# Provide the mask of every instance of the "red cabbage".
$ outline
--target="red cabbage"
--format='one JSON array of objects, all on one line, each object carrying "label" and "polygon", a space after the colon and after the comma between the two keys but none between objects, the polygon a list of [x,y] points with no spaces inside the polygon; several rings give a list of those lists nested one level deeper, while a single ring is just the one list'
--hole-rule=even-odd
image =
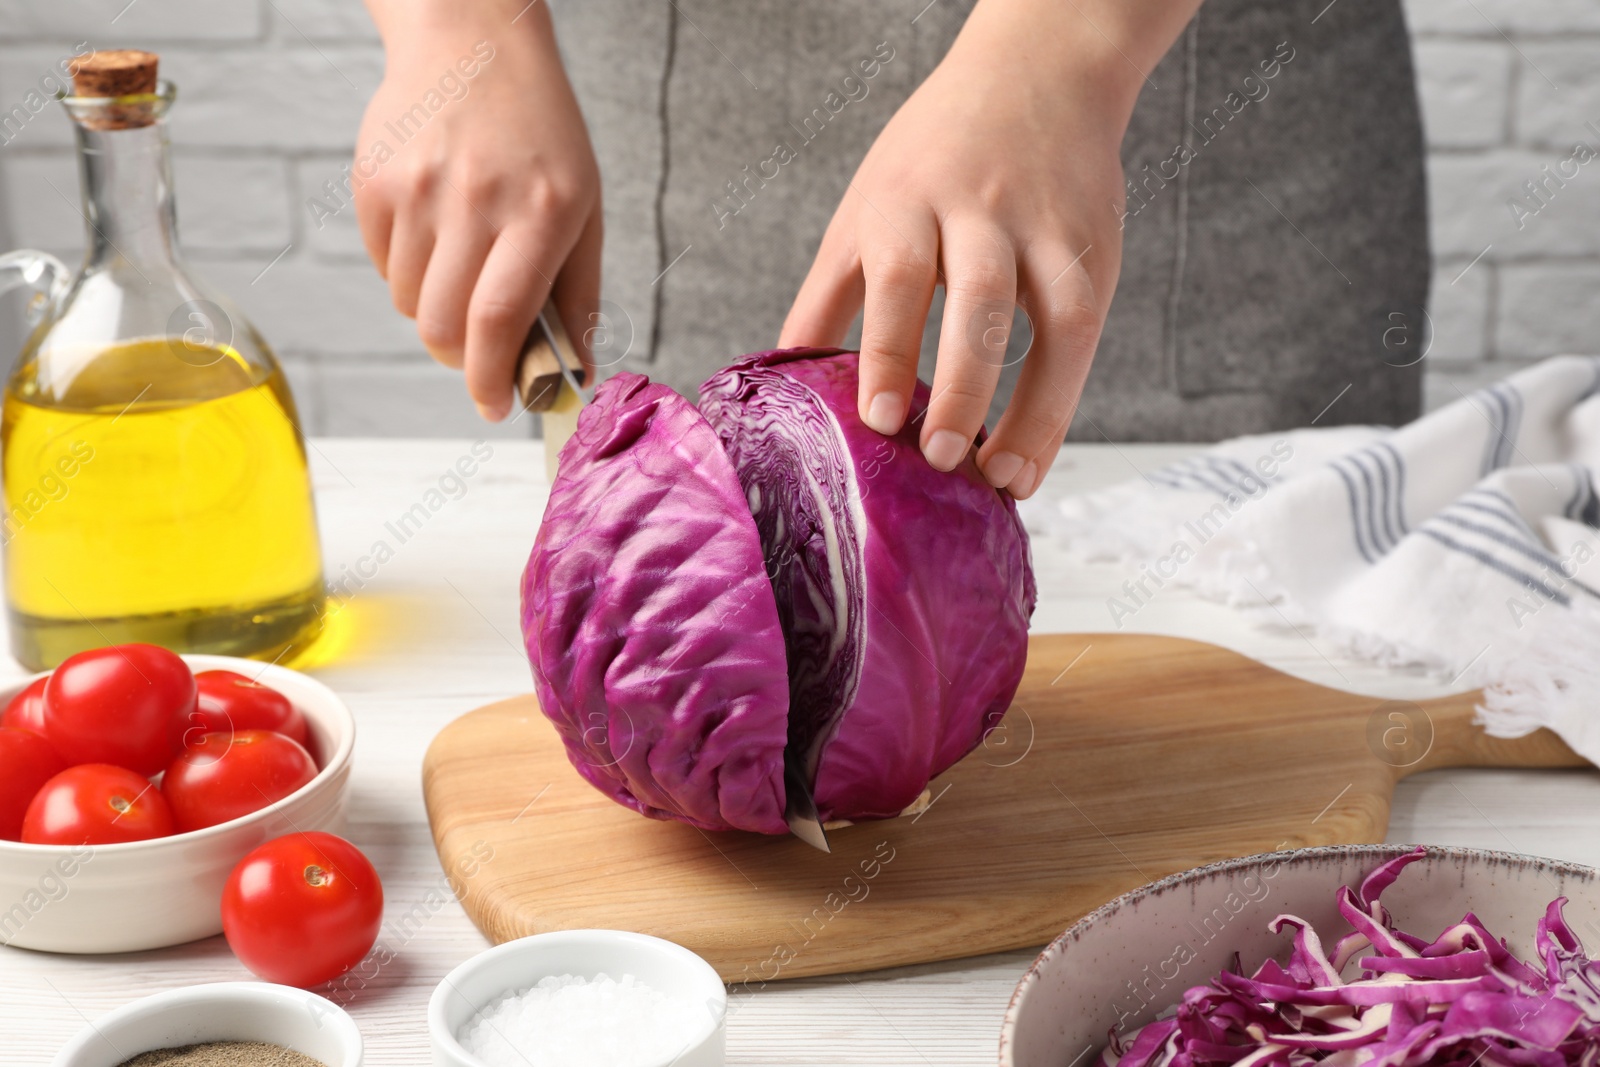
[{"label": "red cabbage", "polygon": [[1286,966],[1268,959],[1249,978],[1236,968],[1217,975],[1211,984],[1190,988],[1170,1015],[1126,1036],[1113,1031],[1099,1061],[1102,1067],[1293,1067],[1318,1063],[1338,1067],[1593,1067],[1600,1065],[1600,961],[1591,961],[1563,917],[1564,897],[1553,902],[1538,924],[1536,944],[1544,963],[1542,970],[1519,960],[1471,914],[1430,942],[1395,929],[1379,898],[1406,866],[1426,855],[1422,848],[1377,867],[1357,889],[1343,888],[1338,897],[1340,912],[1353,927],[1329,957],[1312,927],[1294,916],[1278,916],[1270,929],[1295,928],[1295,940]]},{"label": "red cabbage", "polygon": [[987,485],[970,457],[952,473],[935,472],[920,455],[916,435],[929,395],[920,383],[906,428],[891,438],[867,429],[855,413],[857,354],[833,349],[798,349],[747,356],[704,383],[700,411],[664,387],[627,373],[604,382],[561,455],[560,470],[523,579],[523,628],[538,696],[581,774],[609,796],[651,817],[680,819],[704,828],[785,833],[785,748],[804,770],[822,819],[891,817],[910,804],[932,779],[974,748],[1003,715],[1020,680],[1035,592],[1025,536],[1010,496]]}]

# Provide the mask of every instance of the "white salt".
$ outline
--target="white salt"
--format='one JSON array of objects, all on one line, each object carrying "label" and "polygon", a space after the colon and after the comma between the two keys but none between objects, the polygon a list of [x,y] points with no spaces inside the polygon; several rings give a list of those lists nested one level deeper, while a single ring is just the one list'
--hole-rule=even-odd
[{"label": "white salt", "polygon": [[602,973],[591,979],[570,975],[543,978],[533,987],[510,992],[478,1012],[457,1034],[462,1046],[492,1067],[645,1067],[674,1060],[705,1032],[711,1020],[688,999],[665,994],[626,974],[618,981]]}]

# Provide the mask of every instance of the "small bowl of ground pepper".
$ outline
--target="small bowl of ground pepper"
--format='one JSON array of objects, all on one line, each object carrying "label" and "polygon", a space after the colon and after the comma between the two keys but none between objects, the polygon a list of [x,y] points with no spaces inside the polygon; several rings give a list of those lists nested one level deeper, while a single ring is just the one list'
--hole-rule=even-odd
[{"label": "small bowl of ground pepper", "polygon": [[60,1050],[51,1067],[361,1067],[364,1049],[358,1029],[348,1013],[324,997],[292,987],[260,982],[232,982],[199,985],[158,993],[124,1005],[91,1022]]}]

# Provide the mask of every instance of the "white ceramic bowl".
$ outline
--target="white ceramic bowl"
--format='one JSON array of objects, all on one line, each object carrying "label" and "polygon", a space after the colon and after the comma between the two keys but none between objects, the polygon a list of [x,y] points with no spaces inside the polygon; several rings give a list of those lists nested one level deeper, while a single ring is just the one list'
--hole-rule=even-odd
[{"label": "white ceramic bowl", "polygon": [[192,986],[159,993],[128,1003],[93,1021],[63,1047],[52,1062],[52,1067],[113,1067],[145,1051],[215,1041],[253,1041],[274,1043],[309,1056],[330,1067],[361,1067],[363,1044],[357,1026],[343,1009],[314,993],[271,983],[232,982]]},{"label": "white ceramic bowl", "polygon": [[603,930],[574,930],[540,934],[510,941],[482,952],[455,968],[433,992],[428,1006],[428,1026],[435,1067],[485,1067],[483,1061],[467,1051],[456,1038],[458,1031],[489,1003],[514,990],[530,987],[543,977],[571,974],[592,979],[601,972],[617,980],[627,973],[655,989],[689,999],[704,1016],[703,1036],[677,1056],[648,1067],[723,1067],[725,1052],[726,990],[715,970],[698,955],[672,942],[639,933]]},{"label": "white ceramic bowl", "polygon": [[[229,872],[246,853],[267,840],[298,830],[342,831],[355,730],[353,717],[339,697],[321,683],[292,669],[226,656],[192,655],[183,657],[195,671],[223,669],[240,672],[282,692],[307,717],[313,753],[321,769],[315,778],[295,793],[242,818],[196,831],[145,841],[74,848],[0,841],[0,944],[55,952],[102,953],[152,949],[221,933],[220,897]],[[29,680],[0,688],[0,706],[27,685]]]},{"label": "white ceramic bowl", "polygon": [[[1045,949],[1018,985],[1003,1020],[999,1061],[1002,1067],[1089,1067],[1114,1028],[1130,1033],[1179,1000],[1186,988],[1206,982],[1226,966],[1236,950],[1247,973],[1268,956],[1286,960],[1293,933],[1269,934],[1266,924],[1285,911],[1307,919],[1320,930],[1343,930],[1334,895],[1386,860],[1413,850],[1415,845],[1325,846],[1243,858],[1191,870],[1134,890],[1086,916]],[[1432,937],[1471,910],[1525,959],[1537,959],[1532,948],[1536,925],[1551,899],[1568,896],[1567,921],[1592,945],[1600,944],[1600,872],[1584,866],[1512,854],[1456,848],[1429,848],[1427,857],[1407,867],[1382,898],[1400,928]]]}]

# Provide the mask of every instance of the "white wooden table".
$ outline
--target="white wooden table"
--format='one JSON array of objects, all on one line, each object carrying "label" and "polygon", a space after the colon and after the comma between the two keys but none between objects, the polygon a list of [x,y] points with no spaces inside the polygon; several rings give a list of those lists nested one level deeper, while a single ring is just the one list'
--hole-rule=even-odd
[{"label": "white wooden table", "polygon": [[[459,497],[447,500],[403,542],[389,525],[420,501],[470,447],[467,441],[320,440],[311,448],[328,576],[352,592],[315,674],[343,696],[358,718],[349,836],[369,854],[383,876],[389,920],[420,907],[427,920],[406,938],[388,921],[383,936],[398,957],[346,1005],[364,1030],[370,1065],[429,1063],[424,1017],[426,999],[446,971],[487,945],[449,894],[430,842],[420,790],[420,761],[430,738],[452,718],[474,707],[530,689],[528,668],[518,640],[517,583],[546,495],[538,442],[497,442]],[[789,982],[740,1002],[729,1024],[729,1062],[735,1064],[923,1065],[993,1063],[1001,1012],[1032,951],[887,972]],[[1600,774],[1589,772],[1436,772],[1401,783],[1395,802],[1390,839],[1523,851],[1600,865]],[[68,957],[0,948],[0,1063],[43,1063],[88,1020],[134,997],[191,983],[249,978],[219,937],[162,951],[112,957]],[[1291,633],[1264,633],[1222,607],[1168,587],[1128,627],[1225,644],[1309,680],[1388,696],[1415,697],[1439,692],[1429,681],[1354,664]],[[1105,604],[1127,576],[1117,567],[1069,568],[1046,543],[1034,546],[1041,600],[1033,622],[1039,632],[1113,629]],[[1045,486],[1050,496],[1116,481],[1188,453],[1187,446],[1069,446]],[[361,560],[386,541],[394,557],[375,569]]]}]

